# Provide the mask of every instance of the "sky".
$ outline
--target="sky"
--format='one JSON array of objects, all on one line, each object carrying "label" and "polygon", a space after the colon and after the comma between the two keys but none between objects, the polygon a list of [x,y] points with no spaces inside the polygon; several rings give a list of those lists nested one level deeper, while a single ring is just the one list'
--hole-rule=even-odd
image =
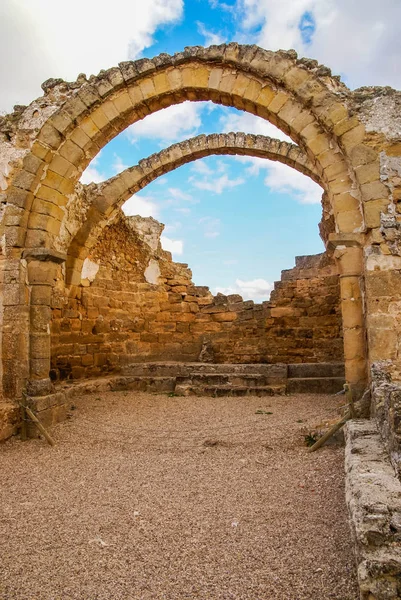
[{"label": "sky", "polygon": [[[52,76],[74,81],[79,73],[95,74],[124,60],[155,56],[162,52],[173,53],[192,45],[207,45],[233,41],[258,45],[271,50],[295,48],[300,56],[309,56],[328,66],[352,89],[368,85],[387,85],[401,89],[401,0],[258,0],[115,0],[111,3],[104,0],[3,0],[0,4],[0,75],[0,112],[9,112],[15,104],[26,104],[42,94],[40,83]],[[280,163],[249,157],[218,156],[205,158],[183,166],[153,182],[129,200],[124,207],[125,214],[153,216],[165,224],[162,242],[165,249],[172,251],[175,261],[189,263],[196,285],[209,285],[213,293],[241,293],[245,299],[264,300],[268,298],[274,282],[280,279],[281,270],[293,267],[295,256],[324,251],[317,229],[321,214],[321,188],[305,176]],[[167,146],[201,133],[241,131],[289,139],[269,123],[255,116],[208,102],[196,103],[186,102],[149,116],[132,126],[115,138],[97,155],[83,175],[82,182],[100,182]]]}]

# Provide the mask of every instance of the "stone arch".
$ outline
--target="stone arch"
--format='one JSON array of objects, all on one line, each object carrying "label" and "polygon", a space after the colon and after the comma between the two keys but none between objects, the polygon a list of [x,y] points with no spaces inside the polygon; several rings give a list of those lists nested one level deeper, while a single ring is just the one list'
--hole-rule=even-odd
[{"label": "stone arch", "polygon": [[[270,121],[290,136],[305,152],[319,174],[332,207],[338,236],[331,243],[340,245],[340,265],[345,278],[351,278],[357,289],[363,270],[359,235],[365,230],[362,199],[384,198],[376,152],[365,145],[365,127],[348,109],[350,92],[329,70],[308,59],[298,59],[294,51],[271,52],[254,46],[243,46],[233,43],[228,45],[188,48],[172,57],[163,54],[155,58],[123,63],[88,80],[82,76],[73,85],[55,80],[46,83],[47,99],[42,107],[34,104],[8,122],[11,128],[30,114],[35,124],[30,134],[20,136],[22,149],[10,154],[13,167],[7,176],[7,206],[3,220],[5,254],[11,261],[22,256],[29,261],[28,272],[31,298],[27,300],[21,274],[24,266],[18,265],[17,305],[23,315],[20,340],[24,344],[28,334],[30,341],[30,380],[39,383],[48,380],[49,353],[46,331],[30,329],[26,314],[28,305],[38,303],[36,287],[53,286],[52,268],[38,276],[41,259],[56,263],[63,260],[54,247],[66,205],[83,170],[105,144],[132,123],[157,110],[185,101],[209,100],[250,112]],[[363,325],[358,325],[358,336],[353,324],[345,334],[347,378],[352,383],[362,388],[366,379],[366,357]],[[9,369],[2,377],[9,389],[17,389]],[[19,350],[10,352],[9,362],[14,370]],[[358,305],[362,316],[362,301],[358,295]]]},{"label": "stone arch", "polygon": [[[67,284],[79,282],[82,263],[98,237],[101,230],[126,200],[160,176],[185,164],[209,155],[243,155],[263,158],[287,164],[320,184],[320,178],[315,167],[301,149],[296,145],[266,136],[241,133],[201,135],[173,145],[153,155],[126,169],[119,174],[101,183],[79,187],[75,198],[64,218],[61,227],[61,235],[55,243],[57,250],[67,253]],[[77,205],[86,203],[87,208],[84,212],[77,210]]]}]

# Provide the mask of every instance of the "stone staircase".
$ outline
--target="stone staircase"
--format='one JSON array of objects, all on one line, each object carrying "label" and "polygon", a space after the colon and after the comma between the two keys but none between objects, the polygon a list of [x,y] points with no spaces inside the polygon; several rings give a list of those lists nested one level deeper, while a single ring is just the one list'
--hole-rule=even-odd
[{"label": "stone staircase", "polygon": [[204,395],[216,397],[225,396],[244,396],[251,395],[264,396],[306,393],[335,393],[341,390],[345,381],[343,365],[326,363],[285,365],[286,364],[231,364],[155,362],[132,364],[124,368],[119,376],[111,377],[110,386],[112,390],[133,390],[174,394],[182,396],[197,396]]},{"label": "stone staircase", "polygon": [[333,394],[342,390],[345,382],[345,378],[344,365],[337,363],[306,363],[302,364],[296,364],[288,365],[286,394],[313,393]]}]

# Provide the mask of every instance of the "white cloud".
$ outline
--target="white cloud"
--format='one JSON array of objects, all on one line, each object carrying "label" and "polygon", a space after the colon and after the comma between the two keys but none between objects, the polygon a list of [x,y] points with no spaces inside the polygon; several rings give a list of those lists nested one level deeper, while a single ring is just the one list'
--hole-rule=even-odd
[{"label": "white cloud", "polygon": [[206,175],[208,176],[213,174],[213,171],[205,161],[201,159],[197,159],[191,166],[191,171],[195,173],[197,173],[201,175]]},{"label": "white cloud", "polygon": [[[282,48],[286,49],[297,47],[302,43],[301,33],[298,26],[302,15],[305,11],[309,10],[311,5],[317,0],[280,0],[280,4],[274,0],[239,0],[238,4],[242,7],[242,27],[246,30],[262,27],[258,37],[258,43],[264,47],[276,50]],[[318,0],[324,3],[326,0]]]},{"label": "white cloud", "polygon": [[206,178],[201,181],[195,179],[191,177],[190,180],[196,188],[203,190],[209,191],[215,194],[220,194],[226,190],[236,187],[245,183],[245,179],[241,177],[233,179],[230,179],[227,174],[224,174],[219,177],[216,177],[210,180],[206,179]]},{"label": "white cloud", "polygon": [[236,279],[234,286],[224,287],[217,287],[215,290],[216,293],[221,293],[226,295],[235,294],[240,294],[244,300],[253,300],[258,302],[269,299],[271,291],[273,290],[274,285],[262,278],[258,278],[250,281],[244,281],[240,279]]},{"label": "white cloud", "polygon": [[[191,172],[196,174],[191,176],[187,179],[193,186],[199,189],[209,191],[215,194],[222,194],[225,190],[234,188],[245,183],[245,179],[241,177],[231,179],[227,173],[227,165],[221,160],[217,161],[216,169],[212,169],[207,163],[202,160],[198,160],[191,166]],[[201,175],[201,180],[196,176]]]},{"label": "white cloud", "polygon": [[220,235],[220,228],[221,220],[207,216],[199,219],[198,223],[203,229],[204,236],[208,238],[214,238]]},{"label": "white cloud", "polygon": [[158,177],[155,181],[156,184],[162,186],[167,184],[168,182],[168,178],[164,176],[165,177]]},{"label": "white cloud", "polygon": [[267,172],[264,181],[265,185],[274,191],[291,194],[296,200],[302,204],[320,204],[323,191],[321,187],[310,178],[285,164],[255,157],[241,157],[236,159],[245,164],[249,164],[248,172],[252,175],[257,175],[262,168]]},{"label": "white cloud", "polygon": [[223,43],[227,40],[221,34],[217,34],[207,29],[203,23],[199,21],[196,22],[198,32],[205,37],[204,46],[214,45],[218,45]]},{"label": "white cloud", "polygon": [[127,134],[132,143],[136,143],[140,138],[148,138],[160,140],[163,146],[165,142],[171,143],[180,139],[195,136],[202,123],[201,114],[203,106],[193,102],[187,101],[181,104],[174,105],[151,114],[142,120],[130,126],[126,131]]},{"label": "white cloud", "polygon": [[166,224],[164,229],[164,233],[173,233],[182,228],[182,223],[178,221],[175,221],[175,222],[168,224]]},{"label": "white cloud", "polygon": [[234,259],[228,259],[223,261],[223,264],[228,266],[238,264],[238,260]]},{"label": "white cloud", "polygon": [[155,202],[153,196],[147,196],[143,195],[135,194],[123,204],[122,209],[126,216],[132,216],[139,215],[143,217],[151,217],[157,218],[159,213],[159,206]]},{"label": "white cloud", "polygon": [[36,97],[42,95],[40,84],[49,77],[61,77],[68,80],[75,80],[80,71],[89,75],[116,65],[121,61],[137,58],[144,49],[152,45],[156,30],[161,26],[178,22],[183,15],[183,0],[155,0],[144,2],[128,0],[116,0],[111,4],[106,0],[69,0],[68,4],[51,0],[3,0],[0,4],[0,72],[1,82],[8,82],[0,87],[0,110],[10,111],[14,104],[28,103]]},{"label": "white cloud", "polygon": [[182,214],[187,215],[188,215],[192,212],[191,211],[188,207],[177,207],[179,208],[174,208],[175,211]]},{"label": "white cloud", "polygon": [[160,239],[161,243],[163,249],[170,252],[174,255],[182,255],[183,251],[183,241],[181,240],[173,240],[163,235],[162,235]]},{"label": "white cloud", "polygon": [[189,194],[183,191],[178,188],[168,188],[168,191],[173,198],[179,201],[194,202],[194,201],[193,197]]},{"label": "white cloud", "polygon": [[118,174],[127,169],[129,165],[125,164],[120,156],[115,153],[114,154],[114,159],[112,165],[112,169],[114,173],[114,174]]},{"label": "white cloud", "polygon": [[97,168],[91,165],[89,165],[82,174],[80,180],[81,184],[99,183],[105,180],[105,178],[104,174],[100,172]]},{"label": "white cloud", "polygon": [[220,118],[221,132],[244,132],[259,135],[263,135],[282,140],[291,142],[292,140],[279,129],[268,121],[249,113],[238,113],[228,112],[227,114],[223,114]]},{"label": "white cloud", "polygon": [[[384,0],[380,2],[372,0],[281,0],[237,0],[236,11],[239,28],[238,36],[249,42],[250,38],[261,46],[271,50],[295,48],[301,56],[311,56],[346,78],[349,85],[354,88],[364,85],[390,85],[397,88],[401,88],[401,73],[399,66],[401,59],[400,29],[401,19],[401,3],[396,0]],[[309,22],[314,24],[307,37],[301,35],[300,23],[305,14]]]}]

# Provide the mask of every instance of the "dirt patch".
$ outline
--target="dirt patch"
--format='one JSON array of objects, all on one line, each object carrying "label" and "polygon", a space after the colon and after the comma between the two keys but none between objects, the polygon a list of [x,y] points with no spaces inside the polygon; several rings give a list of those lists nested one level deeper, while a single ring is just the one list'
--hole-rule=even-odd
[{"label": "dirt patch", "polygon": [[71,419],[52,430],[58,446],[51,448],[40,439],[22,443],[15,439],[0,446],[0,596],[1,600],[105,599],[242,599],[307,600],[316,599],[358,600],[355,568],[344,497],[343,447],[330,447],[309,455],[303,443],[304,428],[333,417],[339,400],[328,396],[217,398],[183,398],[132,392],[112,392],[75,399]]}]

